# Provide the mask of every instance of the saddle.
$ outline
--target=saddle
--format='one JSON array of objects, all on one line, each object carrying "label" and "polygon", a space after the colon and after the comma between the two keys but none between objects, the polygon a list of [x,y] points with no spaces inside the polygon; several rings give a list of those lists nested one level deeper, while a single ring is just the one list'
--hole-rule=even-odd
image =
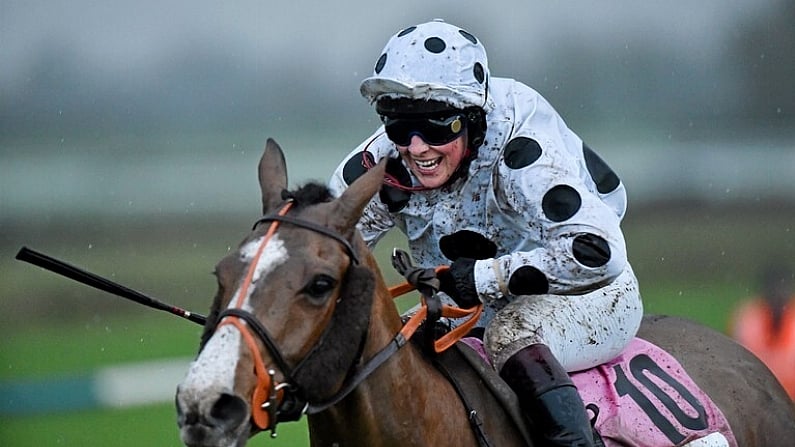
[{"label": "saddle", "polygon": [[[629,445],[652,447],[675,446],[738,447],[726,419],[718,407],[690,378],[678,362],[660,347],[640,338],[635,338],[621,355],[607,363],[571,375],[590,414],[595,436],[606,447],[616,447]],[[481,340],[474,337],[466,337],[442,353],[431,355],[434,364],[453,384],[470,416],[470,424],[481,445],[489,447],[488,434],[483,432],[482,420],[485,416],[481,396],[488,392],[500,404],[516,429],[523,437],[528,445],[532,445],[532,422],[524,419],[517,397],[490,364]]]},{"label": "saddle", "polygon": [[483,404],[484,400],[481,396],[489,393],[500,405],[517,432],[521,435],[527,445],[535,445],[532,440],[532,428],[528,425],[531,421],[524,419],[517,396],[492,367],[480,357],[478,353],[464,341],[459,341],[455,345],[440,353],[430,356],[433,363],[447,378],[456,390],[468,414],[468,419],[472,430],[481,446],[491,446],[488,436],[484,429],[482,420],[487,414]]},{"label": "saddle", "polygon": [[[590,369],[570,374],[588,411],[593,414],[591,422],[596,440],[606,447],[636,446],[651,447],[738,447],[726,418],[709,396],[698,387],[678,361],[663,349],[636,336],[616,359]],[[436,293],[440,290],[437,272],[432,269],[414,267],[408,253],[395,249],[392,258],[393,267],[406,278],[408,288],[401,286],[392,289],[394,297],[415,287],[422,295],[421,316],[427,317],[417,333],[423,335],[412,339],[453,385],[467,410],[471,427],[482,447],[490,444],[482,423],[484,392],[490,393],[502,407],[510,420],[528,445],[532,445],[532,421],[525,420],[516,395],[493,368],[480,338],[462,335],[471,329],[479,314],[470,315],[469,320],[452,330],[441,322],[441,317],[462,316],[444,313],[452,310],[442,305]]]}]

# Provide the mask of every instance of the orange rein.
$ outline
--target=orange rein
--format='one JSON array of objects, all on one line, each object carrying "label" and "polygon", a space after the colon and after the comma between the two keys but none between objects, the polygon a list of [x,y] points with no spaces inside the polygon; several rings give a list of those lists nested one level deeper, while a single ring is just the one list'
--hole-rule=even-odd
[{"label": "orange rein", "polygon": [[[438,353],[443,352],[465,336],[476,324],[482,314],[483,304],[468,309],[464,309],[444,304],[442,308],[441,316],[449,318],[463,318],[468,316],[467,320],[434,342],[434,350]],[[411,337],[425,319],[427,315],[427,306],[425,300],[425,296],[421,296],[421,307],[403,326],[401,333],[407,341]],[[406,282],[389,288],[390,295],[395,298],[417,289],[412,284]],[[444,266],[436,267],[437,274],[448,269],[450,267]]]}]

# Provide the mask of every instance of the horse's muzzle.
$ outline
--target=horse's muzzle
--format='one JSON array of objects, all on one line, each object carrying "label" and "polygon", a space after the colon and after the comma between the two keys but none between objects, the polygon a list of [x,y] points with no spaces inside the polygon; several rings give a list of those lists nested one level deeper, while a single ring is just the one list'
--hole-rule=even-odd
[{"label": "horse's muzzle", "polygon": [[248,404],[241,398],[235,395],[227,393],[205,393],[199,396],[192,392],[184,393],[178,388],[176,399],[177,414],[181,440],[188,447],[235,447],[244,446],[250,435],[249,412]]}]

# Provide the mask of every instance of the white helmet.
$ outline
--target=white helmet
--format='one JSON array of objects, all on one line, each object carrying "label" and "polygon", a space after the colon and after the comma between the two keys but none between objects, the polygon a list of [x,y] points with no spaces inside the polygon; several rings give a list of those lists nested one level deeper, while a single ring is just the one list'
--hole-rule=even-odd
[{"label": "white helmet", "polygon": [[360,93],[372,103],[383,97],[441,101],[459,109],[476,106],[487,112],[491,109],[488,96],[489,73],[485,48],[475,36],[458,27],[438,19],[404,29],[389,40],[376,63],[373,76],[364,80],[360,87]]}]

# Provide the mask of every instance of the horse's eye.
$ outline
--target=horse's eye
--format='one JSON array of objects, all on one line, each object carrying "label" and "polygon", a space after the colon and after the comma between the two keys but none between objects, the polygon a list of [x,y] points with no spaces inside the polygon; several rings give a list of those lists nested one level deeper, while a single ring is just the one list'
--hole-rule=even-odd
[{"label": "horse's eye", "polygon": [[311,298],[318,300],[325,298],[337,285],[337,281],[329,275],[320,274],[313,277],[309,283],[303,288],[302,292],[306,294]]}]

